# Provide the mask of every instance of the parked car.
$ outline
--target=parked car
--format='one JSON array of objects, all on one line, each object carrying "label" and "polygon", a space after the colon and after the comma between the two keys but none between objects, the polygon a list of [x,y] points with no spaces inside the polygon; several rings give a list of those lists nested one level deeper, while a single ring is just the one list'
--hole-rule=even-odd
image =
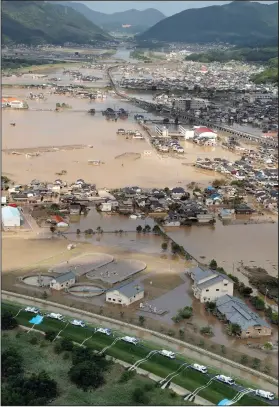
[{"label": "parked car", "polygon": [[222,375],[220,375],[216,376],[216,378],[217,380],[230,385],[234,385],[235,383],[234,379],[233,379],[230,377]]},{"label": "parked car", "polygon": [[26,312],[35,313],[33,314],[38,314],[40,311],[38,308],[32,307],[27,306],[25,309]]},{"label": "parked car", "polygon": [[158,352],[160,353],[158,354],[160,354],[171,359],[175,359],[175,353],[171,351],[166,350],[162,350]]},{"label": "parked car", "polygon": [[206,374],[207,372],[208,371],[206,366],[201,365],[197,364],[195,364],[191,365],[192,368],[202,373]]},{"label": "parked car", "polygon": [[83,321],[74,319],[74,320],[70,322],[72,325],[77,326],[84,327],[86,326],[84,322]]},{"label": "parked car", "polygon": [[258,389],[255,392],[256,395],[269,400],[274,400],[275,396],[274,393],[273,393],[266,391]]},{"label": "parked car", "polygon": [[134,345],[137,345],[139,341],[137,338],[133,337],[126,336],[122,338],[120,338],[124,341],[130,343]]},{"label": "parked car", "polygon": [[64,319],[63,315],[56,313],[49,313],[51,314],[47,314],[46,317],[54,319],[61,321],[65,320]]},{"label": "parked car", "polygon": [[112,333],[111,329],[107,328],[98,328],[97,327],[96,332],[102,333],[108,336],[112,335]]}]

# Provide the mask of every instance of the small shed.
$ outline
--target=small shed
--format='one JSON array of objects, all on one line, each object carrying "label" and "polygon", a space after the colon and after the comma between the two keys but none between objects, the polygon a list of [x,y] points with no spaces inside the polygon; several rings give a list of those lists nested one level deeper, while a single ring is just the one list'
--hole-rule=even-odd
[{"label": "small shed", "polygon": [[54,289],[55,290],[62,290],[62,289],[70,287],[75,284],[76,280],[76,275],[71,271],[68,272],[54,278],[50,283],[50,288]]}]

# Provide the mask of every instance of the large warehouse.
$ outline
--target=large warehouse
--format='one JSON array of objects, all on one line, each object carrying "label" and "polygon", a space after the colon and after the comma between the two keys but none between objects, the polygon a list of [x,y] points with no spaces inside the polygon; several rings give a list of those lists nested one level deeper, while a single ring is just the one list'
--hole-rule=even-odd
[{"label": "large warehouse", "polygon": [[2,210],[2,223],[4,227],[20,227],[22,219],[22,216],[18,208],[13,207],[9,206],[6,206],[1,208]]}]

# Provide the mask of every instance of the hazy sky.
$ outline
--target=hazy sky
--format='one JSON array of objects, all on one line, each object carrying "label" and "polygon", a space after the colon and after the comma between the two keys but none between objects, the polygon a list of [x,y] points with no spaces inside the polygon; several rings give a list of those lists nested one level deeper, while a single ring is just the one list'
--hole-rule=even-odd
[{"label": "hazy sky", "polygon": [[[220,5],[225,4],[231,1],[210,1],[168,1],[116,1],[80,1],[94,10],[102,12],[109,14],[120,11],[124,11],[130,9],[143,10],[147,8],[154,8],[159,10],[167,16],[178,13],[186,9],[204,7],[212,5]],[[258,1],[262,3],[271,4],[276,1]]]}]

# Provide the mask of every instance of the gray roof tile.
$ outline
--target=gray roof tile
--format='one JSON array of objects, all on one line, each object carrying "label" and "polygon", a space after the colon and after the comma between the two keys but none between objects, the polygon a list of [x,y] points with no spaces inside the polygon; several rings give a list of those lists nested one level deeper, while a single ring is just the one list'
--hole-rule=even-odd
[{"label": "gray roof tile", "polygon": [[240,325],[242,330],[245,331],[250,327],[255,325],[264,326],[270,328],[270,325],[249,308],[243,301],[236,297],[227,295],[224,295],[216,300],[216,305],[219,312],[226,316],[227,320],[231,323],[235,323]]}]

